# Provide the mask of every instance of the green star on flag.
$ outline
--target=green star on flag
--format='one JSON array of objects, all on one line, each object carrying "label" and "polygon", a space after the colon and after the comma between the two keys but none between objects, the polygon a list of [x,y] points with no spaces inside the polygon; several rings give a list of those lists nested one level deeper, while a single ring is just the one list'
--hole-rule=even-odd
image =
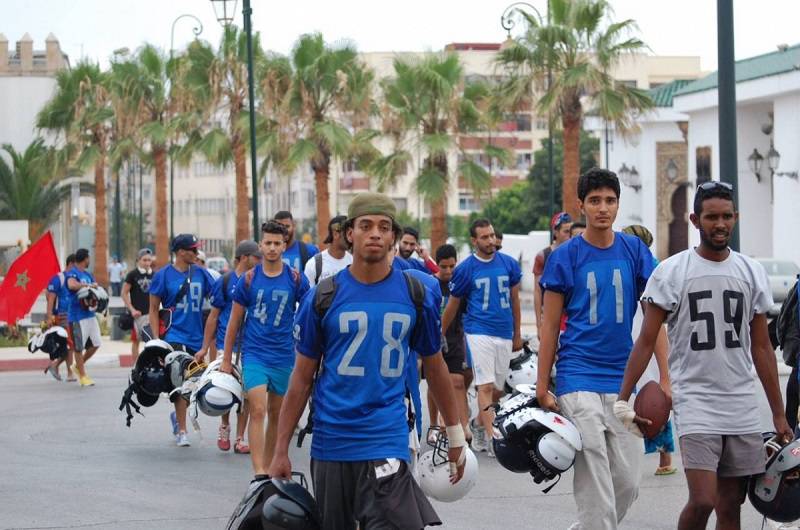
[{"label": "green star on flag", "polygon": [[30,279],[27,274],[27,270],[17,274],[15,287],[20,287],[24,290],[26,290],[27,285]]}]

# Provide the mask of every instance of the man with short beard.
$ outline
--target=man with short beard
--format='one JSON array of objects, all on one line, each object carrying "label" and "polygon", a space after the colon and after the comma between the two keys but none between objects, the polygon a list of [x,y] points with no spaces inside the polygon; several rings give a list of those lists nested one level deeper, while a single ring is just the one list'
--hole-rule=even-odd
[{"label": "man with short beard", "polygon": [[[438,272],[438,268],[431,258],[427,250],[419,244],[419,231],[412,227],[408,226],[403,228],[402,235],[398,247],[398,253],[400,257],[407,261],[411,268],[431,274]],[[417,259],[412,257],[415,252],[421,259]]]},{"label": "man with short beard", "polygon": [[308,244],[295,238],[296,224],[290,211],[279,211],[275,215],[273,220],[281,224],[286,228],[287,234],[286,248],[283,254],[283,261],[288,265],[297,271],[302,274],[308,261],[319,252],[318,247],[312,244]]},{"label": "man with short beard", "polygon": [[[359,528],[420,528],[441,522],[412,476],[408,462],[410,458],[405,396],[407,363],[415,361],[411,349],[421,355],[428,383],[441,407],[447,426],[451,482],[457,482],[463,475],[465,457],[464,436],[446,366],[440,352],[439,314],[431,292],[426,289],[420,320],[404,272],[393,269],[387,255],[399,236],[394,201],[380,193],[361,193],[350,202],[345,234],[352,247],[353,264],[308,292],[295,318],[296,361],[280,415],[276,451],[268,474],[289,479],[291,470],[287,447],[313,386],[315,407],[311,453],[311,472],[322,528],[340,530]],[[334,287],[329,307],[321,318],[315,302],[322,287]]]},{"label": "man with short beard", "polygon": [[772,304],[770,283],[763,266],[756,261],[729,248],[729,241],[737,218],[731,184],[711,181],[698,186],[690,219],[700,235],[700,245],[672,256],[657,266],[648,282],[642,297],[647,306],[641,332],[630,354],[614,413],[629,429],[635,431],[650,419],[637,417],[628,402],[634,386],[647,366],[662,324],[667,321],[670,345],[669,370],[672,382],[674,416],[690,496],[678,520],[678,530],[705,528],[711,512],[716,511],[717,528],[740,528],[740,513],[749,477],[764,472],[766,460],[758,403],[757,390],[752,374],[753,366],[764,389],[772,414],[773,425],[781,442],[788,443],[792,438],[792,431],[786,420],[778,379],[776,358],[769,338],[766,315]]},{"label": "man with short beard", "polygon": [[479,418],[482,428],[473,429],[473,450],[478,451],[487,451],[490,457],[494,455],[490,438],[493,428],[494,413],[491,405],[497,402],[502,395],[513,352],[521,349],[519,288],[522,275],[518,262],[509,255],[497,252],[494,228],[487,219],[476,219],[470,227],[471,241],[475,251],[455,268],[450,285],[450,297],[442,317],[442,331],[446,335],[461,307],[461,301],[465,298],[467,307],[463,320],[467,348],[472,357],[475,384],[478,394]]}]

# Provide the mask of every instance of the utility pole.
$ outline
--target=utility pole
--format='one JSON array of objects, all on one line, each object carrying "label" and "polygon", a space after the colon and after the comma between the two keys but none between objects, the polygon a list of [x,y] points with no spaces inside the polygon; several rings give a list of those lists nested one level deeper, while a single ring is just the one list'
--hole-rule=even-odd
[{"label": "utility pole", "polygon": [[[736,121],[736,85],[735,74],[733,0],[717,0],[718,69],[718,91],[720,166],[720,180],[729,183],[733,186],[733,195],[735,204],[739,205],[738,198],[737,130]],[[730,246],[735,252],[740,250],[738,222],[731,235]]]}]

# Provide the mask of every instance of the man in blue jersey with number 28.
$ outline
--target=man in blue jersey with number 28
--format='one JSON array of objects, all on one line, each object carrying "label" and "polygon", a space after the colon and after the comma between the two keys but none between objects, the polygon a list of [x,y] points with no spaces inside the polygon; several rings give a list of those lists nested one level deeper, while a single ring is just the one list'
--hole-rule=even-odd
[{"label": "man in blue jersey with number 28", "polygon": [[[571,239],[554,250],[548,259],[541,281],[544,297],[544,315],[538,363],[537,398],[543,408],[561,411],[575,423],[582,436],[583,450],[576,455],[574,479],[574,495],[578,510],[578,521],[572,529],[615,529],[637,497],[640,474],[641,442],[615,416],[613,410],[632,343],[631,328],[641,294],[652,271],[654,260],[649,250],[639,238],[611,229],[619,208],[620,185],[615,173],[594,167],[579,178],[577,191],[580,207],[587,221],[587,228],[582,236]],[[556,350],[558,358],[555,390],[556,400],[548,391]],[[558,337],[562,312],[567,313],[567,330]]]},{"label": "man in blue jersey with number 28", "polygon": [[[203,341],[203,328],[202,311],[203,301],[210,296],[215,283],[205,268],[195,265],[200,241],[193,234],[179,234],[172,240],[171,249],[175,256],[175,262],[161,268],[153,277],[149,292],[150,300],[149,321],[153,339],[161,338],[166,341],[175,349],[194,355],[201,349]],[[177,447],[190,447],[186,429],[186,412],[189,404],[182,398],[176,395],[174,402],[175,411],[171,418]],[[164,335],[160,338],[159,311],[161,305],[171,311],[171,324]]]},{"label": "man in blue jersey with number 28", "polygon": [[[281,261],[287,234],[284,225],[270,220],[262,225],[261,249],[264,259],[239,280],[233,295],[233,305],[225,338],[224,355],[221,371],[230,373],[232,368],[232,354],[243,316],[247,315],[242,343],[242,365],[244,389],[247,395],[250,416],[249,435],[253,468],[256,476],[266,474],[273,455],[281,406],[288,384],[294,361],[292,330],[295,308],[310,287],[306,276]],[[267,421],[266,436],[264,429],[265,417]]]},{"label": "man in blue jersey with number 28", "polygon": [[469,229],[475,252],[463,261],[455,268],[450,284],[450,298],[442,316],[443,330],[445,334],[457,315],[463,298],[467,300],[467,308],[463,323],[467,347],[472,359],[475,385],[477,390],[480,423],[483,428],[473,432],[472,448],[476,451],[486,451],[493,457],[491,438],[494,411],[489,407],[501,397],[512,357],[512,351],[521,350],[519,286],[522,274],[518,262],[506,254],[496,252],[495,230],[487,219],[476,219]]},{"label": "man in blue jersey with number 28", "polygon": [[[426,289],[420,317],[410,289],[414,281],[392,268],[387,257],[400,234],[394,201],[379,193],[364,193],[355,197],[349,206],[345,234],[352,247],[354,264],[313,288],[301,303],[295,322],[296,361],[280,417],[276,450],[269,473],[274,477],[290,477],[291,467],[287,452],[290,439],[313,387],[314,403],[311,473],[323,528],[333,530],[363,528],[420,528],[441,522],[414,479],[409,468],[408,428],[405,402],[406,364],[416,360],[409,354],[412,349],[422,357],[428,384],[441,408],[447,425],[451,482],[457,482],[463,475],[465,458],[464,437],[448,372],[440,351],[440,321],[431,291]],[[322,318],[322,299],[329,294]]]}]

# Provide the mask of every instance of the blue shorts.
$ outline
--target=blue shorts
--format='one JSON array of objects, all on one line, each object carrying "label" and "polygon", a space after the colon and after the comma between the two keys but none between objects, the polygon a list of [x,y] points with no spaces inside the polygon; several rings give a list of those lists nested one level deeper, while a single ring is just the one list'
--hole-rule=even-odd
[{"label": "blue shorts", "polygon": [[283,396],[287,390],[290,376],[292,371],[292,367],[269,367],[257,362],[243,362],[243,378],[244,390],[248,391],[260,386],[267,385],[267,391]]}]

